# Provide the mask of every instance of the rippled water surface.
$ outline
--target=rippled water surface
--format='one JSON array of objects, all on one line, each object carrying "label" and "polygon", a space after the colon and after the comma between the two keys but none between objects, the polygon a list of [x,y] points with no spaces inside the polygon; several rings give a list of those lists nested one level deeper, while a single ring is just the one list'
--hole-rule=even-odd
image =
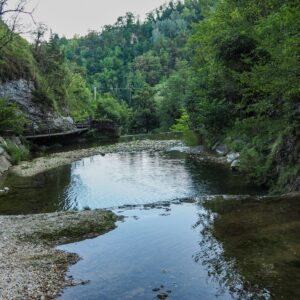
[{"label": "rippled water surface", "polygon": [[168,209],[134,210],[121,212],[128,218],[115,230],[98,238],[60,247],[59,249],[78,253],[84,259],[70,269],[69,274],[76,278],[91,280],[89,284],[66,289],[60,299],[85,299],[89,300],[96,299],[106,300],[115,299],[158,299],[157,295],[166,293],[169,299],[204,299],[232,299],[228,291],[223,292],[218,283],[208,277],[207,269],[197,258],[202,237],[200,233],[201,226],[194,227],[199,218],[199,214],[203,213],[203,209],[192,204],[172,205]]},{"label": "rippled water surface", "polygon": [[[49,212],[74,209],[112,208],[116,214],[125,216],[124,222],[119,222],[117,229],[97,238],[59,247],[62,250],[78,253],[83,259],[71,267],[68,275],[76,279],[91,280],[88,284],[65,289],[60,299],[110,300],[121,299],[167,299],[184,300],[237,299],[300,299],[300,263],[299,248],[300,213],[298,201],[259,202],[255,200],[230,200],[205,203],[184,203],[179,200],[218,194],[245,195],[255,195],[264,193],[261,189],[246,184],[242,174],[231,172],[228,167],[201,160],[201,156],[184,153],[188,149],[179,147],[171,151],[156,153],[145,152],[109,154],[105,156],[97,155],[31,178],[24,179],[9,175],[0,185],[10,187],[10,194],[0,197],[0,213],[5,214]],[[173,201],[171,203],[162,205],[163,201]],[[148,203],[158,203],[155,205],[142,206]],[[128,205],[136,205],[129,209]]]},{"label": "rippled water surface", "polygon": [[91,208],[107,208],[130,204],[140,204],[174,200],[172,199],[213,194],[255,194],[261,192],[259,189],[246,185],[241,175],[232,172],[226,167],[207,162],[199,161],[193,156],[177,151],[170,151],[166,153],[151,153],[147,152],[133,153],[117,153],[104,156],[100,155],[86,158],[55,170],[30,178],[20,178],[10,175],[2,185],[10,187],[11,191],[6,197],[1,197],[0,206],[0,213],[6,214],[51,212],[61,210]]}]

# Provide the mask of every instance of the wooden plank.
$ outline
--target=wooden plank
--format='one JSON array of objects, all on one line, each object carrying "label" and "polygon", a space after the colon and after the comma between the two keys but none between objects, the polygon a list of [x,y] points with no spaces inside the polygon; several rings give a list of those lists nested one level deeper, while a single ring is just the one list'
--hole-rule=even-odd
[{"label": "wooden plank", "polygon": [[68,131],[56,133],[33,135],[25,136],[26,139],[37,139],[49,137],[49,138],[53,137],[66,136],[70,135],[79,134],[88,131],[88,128],[81,128],[83,129],[79,129]]}]

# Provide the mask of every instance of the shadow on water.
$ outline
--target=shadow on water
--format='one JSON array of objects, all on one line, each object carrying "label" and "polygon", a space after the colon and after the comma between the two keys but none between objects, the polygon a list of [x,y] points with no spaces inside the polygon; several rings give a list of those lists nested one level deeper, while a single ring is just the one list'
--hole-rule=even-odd
[{"label": "shadow on water", "polygon": [[8,215],[19,214],[29,214],[53,212],[64,210],[68,199],[64,197],[64,193],[65,187],[69,185],[71,180],[71,166],[65,166],[54,170],[40,174],[31,178],[23,178],[9,174],[0,181],[0,187],[9,186],[10,192],[6,195],[0,196],[0,213]]},{"label": "shadow on water", "polygon": [[254,199],[236,200],[225,200],[220,198],[213,201],[209,201],[203,204],[209,210],[199,216],[199,221],[194,227],[200,226],[203,239],[200,243],[199,253],[195,257],[195,261],[200,261],[207,268],[209,276],[218,282],[221,288],[228,289],[235,298],[242,299],[300,299],[300,215],[299,198],[258,201]]}]

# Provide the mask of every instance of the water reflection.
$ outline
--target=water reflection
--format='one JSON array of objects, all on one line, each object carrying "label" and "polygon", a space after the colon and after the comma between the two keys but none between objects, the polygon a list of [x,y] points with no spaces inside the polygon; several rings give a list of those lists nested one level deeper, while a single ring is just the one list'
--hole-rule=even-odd
[{"label": "water reflection", "polygon": [[193,260],[193,254],[199,252],[199,242],[203,239],[198,229],[191,226],[197,221],[198,215],[203,209],[193,204],[185,204],[183,205],[172,205],[167,208],[156,208],[149,210],[137,209],[122,211],[123,215],[127,216],[125,222],[120,224],[117,229],[105,235],[94,239],[59,247],[59,249],[78,253],[83,259],[77,264],[72,266],[68,275],[78,279],[88,279],[91,283],[66,289],[60,299],[69,300],[83,299],[90,300],[99,299],[103,300],[114,299],[156,299],[161,294],[167,294],[169,299],[179,299],[183,300],[200,299],[207,300],[214,299],[227,300],[232,298],[229,292],[225,290],[221,295],[218,290],[218,283],[208,278],[206,268]]},{"label": "water reflection", "polygon": [[65,166],[54,170],[40,174],[31,178],[21,178],[10,174],[0,183],[0,187],[8,186],[10,188],[10,192],[6,195],[0,196],[0,214],[20,214],[43,213],[63,210],[65,206],[65,198],[60,195],[64,195],[65,186],[69,185],[71,178],[71,166]]},{"label": "water reflection", "polygon": [[199,216],[199,221],[195,226],[200,225],[203,239],[200,243],[200,250],[195,257],[195,261],[198,261],[207,268],[209,276],[219,283],[220,288],[228,290],[235,298],[242,299],[300,299],[300,235],[300,217],[299,198],[257,201],[256,199],[232,200],[225,200],[221,198],[204,204],[209,210]]},{"label": "water reflection", "polygon": [[131,153],[117,153],[104,156],[99,155],[83,159],[72,164],[31,178],[20,178],[10,175],[2,185],[11,187],[11,193],[0,198],[0,214],[51,212],[61,210],[92,208],[108,208],[128,204],[141,204],[172,200],[178,198],[191,197],[210,194],[223,194],[227,193],[235,194],[257,193],[261,190],[246,185],[240,175],[234,174],[227,168],[215,164],[197,160],[193,155],[176,151],[165,153],[159,153],[151,154],[147,152]]}]

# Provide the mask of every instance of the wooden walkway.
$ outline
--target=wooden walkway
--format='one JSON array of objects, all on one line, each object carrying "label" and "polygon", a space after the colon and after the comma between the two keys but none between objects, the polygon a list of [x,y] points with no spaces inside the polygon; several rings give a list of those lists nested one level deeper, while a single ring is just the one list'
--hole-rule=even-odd
[{"label": "wooden walkway", "polygon": [[44,134],[30,135],[24,137],[28,140],[36,140],[48,138],[52,138],[68,136],[77,135],[88,131],[89,129],[87,126],[86,128],[82,128],[69,131],[62,132],[56,133],[48,133]]}]

